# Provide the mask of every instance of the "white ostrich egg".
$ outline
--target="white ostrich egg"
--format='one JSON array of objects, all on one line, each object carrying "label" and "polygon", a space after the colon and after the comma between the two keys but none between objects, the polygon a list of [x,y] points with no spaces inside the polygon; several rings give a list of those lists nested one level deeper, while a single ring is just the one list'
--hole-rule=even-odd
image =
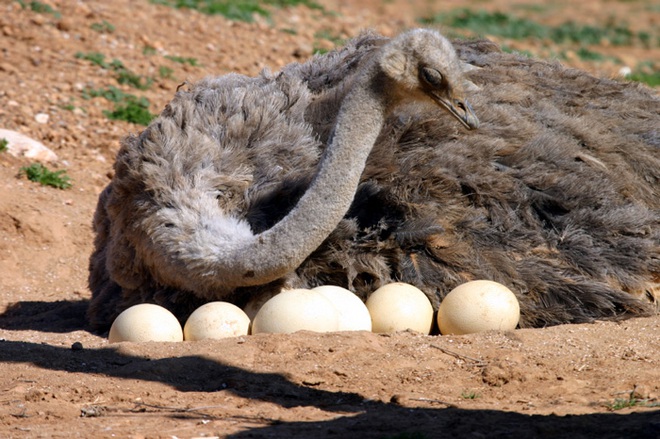
[{"label": "white ostrich egg", "polygon": [[183,334],[181,326],[176,317],[168,310],[163,307],[153,304],[144,303],[133,306],[125,310],[116,318],[111,327],[108,338],[110,343],[126,341],[135,342],[159,341],[174,342],[183,341]]},{"label": "white ostrich egg", "polygon": [[516,296],[505,286],[496,282],[487,280],[477,280],[462,284],[450,291],[440,304],[437,317],[438,325],[441,333],[459,335],[491,330],[512,330],[516,328],[520,317],[520,308]]},{"label": "white ostrich egg", "polygon": [[243,335],[247,335],[250,322],[249,318],[244,311],[235,305],[227,302],[209,302],[196,309],[188,318],[184,326],[183,332],[185,340],[191,340],[218,339]]},{"label": "white ostrich egg", "polygon": [[408,329],[427,334],[431,332],[433,321],[433,308],[427,296],[420,290],[414,286],[409,284],[399,282],[385,285],[373,292],[367,300],[366,305],[371,315],[373,332],[382,333],[390,333]]},{"label": "white ostrich egg", "polygon": [[281,292],[282,291],[269,291],[252,297],[243,308],[243,310],[252,321],[260,309],[268,300]]},{"label": "white ostrich egg", "polygon": [[338,315],[338,331],[371,331],[372,327],[371,316],[365,304],[360,298],[350,291],[342,287],[329,285],[312,288],[312,290],[320,294],[331,302],[336,308]]},{"label": "white ostrich egg", "polygon": [[322,295],[315,291],[307,289],[293,289],[283,291],[270,299],[259,309],[252,323],[252,334],[265,333],[291,333],[301,330],[320,332],[328,332],[337,331],[338,325],[338,314],[332,303]]}]

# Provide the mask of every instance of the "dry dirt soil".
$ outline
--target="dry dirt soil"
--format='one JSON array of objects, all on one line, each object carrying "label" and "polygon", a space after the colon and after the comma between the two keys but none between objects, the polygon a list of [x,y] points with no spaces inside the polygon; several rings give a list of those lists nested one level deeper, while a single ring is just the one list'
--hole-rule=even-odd
[{"label": "dry dirt soil", "polygon": [[[416,18],[467,5],[458,1],[321,1],[323,11],[302,6],[271,10],[272,16],[247,23],[154,4],[146,0],[44,0],[40,2],[1,0],[0,5],[0,128],[24,133],[50,147],[59,157],[49,168],[65,170],[74,185],[65,191],[31,182],[18,171],[32,160],[0,152],[0,437],[128,437],[132,438],[257,437],[489,438],[493,437],[660,438],[660,317],[457,336],[424,336],[409,332],[393,334],[347,333],[245,336],[217,341],[109,345],[104,337],[87,331],[84,314],[90,294],[86,285],[87,265],[92,246],[91,220],[99,192],[108,183],[120,138],[143,127],[107,117],[114,104],[103,97],[84,98],[85,93],[115,86],[125,93],[149,99],[151,112],[159,113],[182,82],[233,71],[249,74],[309,57],[316,49],[331,49],[338,39],[354,36],[365,27],[390,35],[417,24]],[[597,25],[624,23],[635,31],[659,31],[660,9],[651,1],[520,2],[502,0],[473,3],[473,8],[530,16],[549,25],[571,20]],[[658,44],[620,47],[603,42],[592,49],[622,61],[583,62],[572,45],[559,47],[542,40],[521,41],[498,39],[499,43],[547,57],[563,53],[562,62],[610,76],[626,65],[632,68],[645,61],[660,60]],[[120,69],[108,65],[117,58],[126,70],[154,80],[145,91],[117,83]],[[94,64],[84,55],[105,54],[105,65]]]}]

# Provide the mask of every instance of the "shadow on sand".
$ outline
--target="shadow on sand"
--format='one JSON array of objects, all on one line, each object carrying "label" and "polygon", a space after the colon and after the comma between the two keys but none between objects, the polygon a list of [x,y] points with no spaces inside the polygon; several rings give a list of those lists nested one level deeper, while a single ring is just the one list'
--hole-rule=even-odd
[{"label": "shadow on sand", "polygon": [[[198,356],[187,356],[175,358],[151,359],[123,354],[112,348],[74,350],[50,345],[12,341],[0,341],[0,363],[30,363],[45,369],[75,373],[90,373],[133,380],[137,379],[164,383],[181,392],[213,392],[221,390],[229,391],[241,397],[269,402],[285,407],[309,406],[344,415],[328,421],[310,422],[284,422],[278,421],[229,436],[235,438],[285,437],[290,438],[328,437],[391,438],[439,438],[444,437],[489,438],[534,437],[562,438],[660,438],[660,410],[655,410],[623,415],[612,413],[565,416],[547,415],[531,415],[491,410],[468,410],[456,408],[408,408],[392,402],[365,401],[358,393],[328,391],[296,384],[279,374],[253,372]],[[0,317],[0,328],[11,330],[33,330],[59,332],[85,329],[83,317],[86,301],[48,303],[28,302],[13,306]],[[62,318],[57,323],[50,320]]]}]

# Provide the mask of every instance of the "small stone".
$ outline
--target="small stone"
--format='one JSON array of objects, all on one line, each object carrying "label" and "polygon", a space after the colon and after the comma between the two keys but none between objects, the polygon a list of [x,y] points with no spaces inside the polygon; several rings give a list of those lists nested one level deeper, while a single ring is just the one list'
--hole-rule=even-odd
[{"label": "small stone", "polygon": [[16,157],[25,157],[39,161],[50,162],[58,161],[57,155],[51,150],[41,143],[23,134],[10,130],[0,129],[0,139],[4,139],[7,140],[7,152]]},{"label": "small stone", "polygon": [[77,341],[72,344],[71,349],[74,351],[79,351],[84,349],[83,345],[81,342]]},{"label": "small stone", "polygon": [[42,15],[36,14],[38,15],[34,15],[31,20],[34,25],[40,26],[44,25],[46,22],[46,18]]},{"label": "small stone", "polygon": [[63,31],[68,31],[72,30],[73,26],[73,25],[72,21],[66,18],[62,18],[57,24],[57,29]]},{"label": "small stone", "polygon": [[293,53],[292,53],[294,57],[299,58],[305,58],[312,55],[313,51],[313,47],[311,45],[303,43],[294,49]]},{"label": "small stone", "polygon": [[619,69],[619,75],[625,78],[629,77],[632,73],[632,69],[628,66],[624,66]]},{"label": "small stone", "polygon": [[35,120],[37,123],[44,124],[48,123],[49,119],[49,115],[45,113],[39,113],[35,115]]},{"label": "small stone", "polygon": [[0,71],[4,71],[5,72],[14,74],[18,73],[18,69],[13,65],[7,62],[2,62],[4,63],[0,63]]}]

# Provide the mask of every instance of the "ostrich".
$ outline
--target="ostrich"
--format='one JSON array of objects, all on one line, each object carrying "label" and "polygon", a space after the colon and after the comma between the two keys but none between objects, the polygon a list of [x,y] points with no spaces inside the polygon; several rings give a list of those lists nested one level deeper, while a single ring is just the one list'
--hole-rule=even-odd
[{"label": "ostrich", "polygon": [[376,288],[393,280],[411,283],[423,290],[436,308],[451,288],[471,279],[491,279],[511,287],[521,303],[521,326],[541,326],[653,314],[660,280],[660,139],[660,100],[641,86],[601,79],[555,64],[502,53],[488,41],[450,42],[434,30],[417,29],[390,39],[366,32],[340,50],[254,78],[234,74],[205,79],[178,95],[142,134],[126,138],[116,160],[114,178],[100,196],[94,220],[95,250],[90,259],[91,303],[87,314],[94,330],[106,330],[121,310],[141,302],[157,303],[173,311],[181,321],[205,301],[226,300],[242,305],[254,296],[278,291],[283,287],[309,287],[325,284],[345,286],[364,299]]}]

